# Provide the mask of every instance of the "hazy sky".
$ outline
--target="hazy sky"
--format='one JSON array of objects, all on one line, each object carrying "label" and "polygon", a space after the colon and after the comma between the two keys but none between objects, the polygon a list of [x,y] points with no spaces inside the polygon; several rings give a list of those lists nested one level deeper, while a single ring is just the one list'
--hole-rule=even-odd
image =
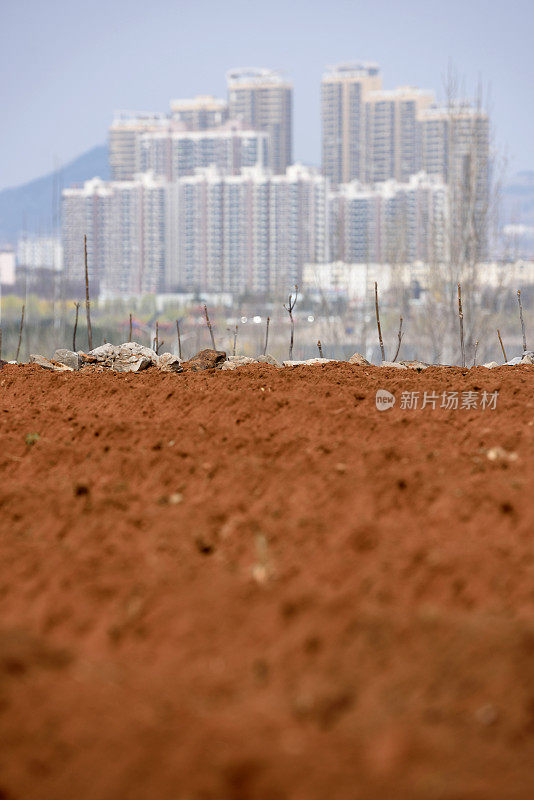
[{"label": "hazy sky", "polygon": [[441,91],[449,60],[473,87],[480,77],[491,90],[493,116],[498,142],[511,158],[511,170],[534,169],[533,137],[534,107],[533,0],[302,0],[90,0],[0,0],[0,109],[0,188],[24,182],[51,170],[56,161],[65,162],[103,141],[114,109],[166,110],[170,98],[206,93],[226,96],[225,71],[231,67],[256,66],[283,69],[294,82],[295,158],[319,164],[320,152],[319,85],[324,65],[350,60],[373,60],[381,65],[385,89],[410,84]]}]

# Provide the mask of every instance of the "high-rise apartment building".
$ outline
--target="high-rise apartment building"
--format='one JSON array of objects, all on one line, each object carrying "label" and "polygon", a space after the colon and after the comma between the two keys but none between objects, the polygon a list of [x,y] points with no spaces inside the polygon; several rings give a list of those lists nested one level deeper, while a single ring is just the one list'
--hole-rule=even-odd
[{"label": "high-rise apartment building", "polygon": [[298,164],[287,169],[286,175],[273,176],[270,187],[270,286],[273,291],[281,292],[301,281],[303,264],[307,262],[319,262],[329,257],[329,226],[328,183],[318,170]]},{"label": "high-rise apartment building", "polygon": [[117,181],[122,180],[131,180],[139,170],[140,160],[140,143],[142,134],[167,129],[169,122],[167,114],[147,112],[117,111],[115,115],[112,124],[109,129],[109,159],[111,180]]},{"label": "high-rise apartment building", "polygon": [[439,176],[448,184],[450,193],[450,220],[449,237],[452,249],[452,256],[458,264],[466,260],[485,258],[487,254],[490,209],[489,205],[490,163],[489,148],[490,130],[488,114],[483,110],[465,102],[452,104],[447,108],[431,107],[421,112],[419,126],[421,161],[422,167],[427,174]]},{"label": "high-rise apartment building", "polygon": [[173,207],[174,247],[169,262],[168,286],[173,289],[198,289],[236,293],[278,291],[285,293],[300,279],[305,261],[324,260],[328,257],[328,218],[326,182],[318,172],[300,165],[293,165],[282,175],[272,175],[267,171],[256,168],[243,169],[239,176],[224,175],[213,168],[198,171],[196,175],[182,178],[173,185],[174,201]]},{"label": "high-rise apartment building", "polygon": [[447,255],[447,244],[446,234],[448,207],[448,187],[438,178],[419,173],[410,177],[407,182],[388,181],[371,186],[354,182],[340,186],[337,192],[331,192],[332,215],[337,221],[337,226],[332,232],[332,258],[349,263],[407,263],[418,261],[429,263],[442,263]]},{"label": "high-rise apartment building", "polygon": [[329,67],[323,76],[321,86],[322,152],[322,171],[333,186],[355,180],[365,180],[366,146],[365,101],[368,92],[380,89],[382,84],[378,65],[369,63],[349,63]]},{"label": "high-rise apartment building", "polygon": [[300,281],[303,263],[328,259],[328,218],[327,183],[317,170],[293,164],[284,175],[274,175],[268,170],[257,167],[243,168],[238,175],[226,174],[212,166],[170,182],[151,173],[142,173],[130,181],[110,182],[94,179],[77,188],[63,191],[63,240],[67,278],[79,278],[83,275],[83,237],[87,232],[89,277],[105,291],[125,295],[171,290],[195,290],[233,293],[279,291],[284,293]]},{"label": "high-rise apartment building", "polygon": [[180,99],[172,100],[170,104],[172,122],[182,124],[186,130],[195,131],[200,131],[219,127],[227,121],[229,114],[227,101],[208,95],[201,95],[191,99]]},{"label": "high-rise apartment building", "polygon": [[487,182],[489,155],[489,120],[487,112],[468,103],[454,104],[449,108],[432,106],[422,111],[419,116],[421,165],[425,172],[432,175],[440,175],[448,184],[461,183],[470,175],[476,174],[477,179]]},{"label": "high-rise apartment building", "polygon": [[283,78],[279,72],[263,69],[250,68],[233,70],[227,73],[229,108],[230,118],[241,120],[245,126],[268,133],[270,137],[270,166],[274,173],[283,173],[292,162],[292,84]]},{"label": "high-rise apartment building", "polygon": [[163,287],[167,252],[168,220],[168,186],[165,180],[146,174],[138,175],[134,181],[105,182],[99,179],[89,180],[81,187],[63,190],[63,240],[65,272],[68,279],[81,280],[84,268],[84,234],[87,238],[89,279],[105,291],[124,295],[156,292]]},{"label": "high-rise apartment building", "polygon": [[243,130],[240,123],[236,121],[229,121],[224,126],[200,131],[185,131],[169,128],[155,132],[146,133],[141,136],[139,147],[140,160],[137,171],[151,171],[172,181],[184,176],[194,174],[197,169],[213,166],[226,174],[238,174],[241,169],[248,167],[267,167],[269,160],[269,137],[267,133],[251,130]]},{"label": "high-rise apartment building", "polygon": [[365,158],[365,180],[372,183],[392,179],[399,181],[406,181],[421,169],[418,128],[420,113],[434,102],[434,93],[413,87],[401,87],[394,90],[373,90],[366,93],[365,100],[366,149]]},{"label": "high-rise apartment building", "polygon": [[61,271],[63,267],[63,251],[60,237],[56,236],[47,236],[23,235],[17,242],[16,258],[18,267],[24,267],[31,271],[43,269],[50,270]]}]

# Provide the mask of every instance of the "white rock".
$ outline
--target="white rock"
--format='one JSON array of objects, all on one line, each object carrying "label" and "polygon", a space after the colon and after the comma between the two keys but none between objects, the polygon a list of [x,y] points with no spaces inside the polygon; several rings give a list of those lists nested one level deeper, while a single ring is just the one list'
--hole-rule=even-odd
[{"label": "white rock", "polygon": [[51,371],[62,372],[69,372],[74,371],[72,367],[59,363],[56,364],[44,357],[38,354],[31,354],[29,358],[29,363],[33,363],[43,368]]},{"label": "white rock", "polygon": [[426,369],[430,365],[424,362],[417,360],[407,361],[409,360],[404,360],[398,363],[410,369],[419,370]]},{"label": "white rock", "polygon": [[490,362],[489,362],[482,365],[484,367],[490,369],[501,366],[496,362],[494,361]]},{"label": "white rock", "polygon": [[246,364],[256,363],[256,359],[250,357],[234,355],[229,355],[227,360],[239,366],[248,365]]},{"label": "white rock", "polygon": [[520,364],[522,360],[522,357],[514,357],[514,358],[506,362],[505,365],[512,366],[514,366]]},{"label": "white rock", "polygon": [[288,367],[304,365],[320,365],[328,363],[335,361],[334,359],[318,358],[312,358],[307,360],[287,360],[282,362],[284,367]]},{"label": "white rock", "polygon": [[149,359],[153,364],[157,365],[158,361],[158,355],[153,349],[143,346],[135,342],[128,342],[117,346],[118,354],[141,356]]},{"label": "white rock", "polygon": [[238,365],[234,362],[228,360],[224,362],[220,368],[222,370],[236,370]]},{"label": "white rock", "polygon": [[101,362],[109,360],[114,358],[116,353],[118,349],[113,345],[109,343],[105,344],[91,350],[87,355]]},{"label": "white rock", "polygon": [[534,364],[534,354],[532,351],[528,351],[523,354],[521,361],[522,364]]},{"label": "white rock", "polygon": [[282,366],[280,362],[270,354],[261,355],[256,359],[258,363],[266,363],[278,367]]},{"label": "white rock", "polygon": [[179,357],[173,354],[169,353],[163,353],[158,356],[157,366],[161,371],[170,372],[182,372],[183,370]]},{"label": "white rock", "polygon": [[54,352],[53,361],[58,362],[70,367],[74,370],[78,370],[80,367],[81,360],[78,353],[67,349],[59,349]]},{"label": "white rock", "polygon": [[95,358],[97,363],[114,370],[118,372],[138,372],[143,370],[152,365],[158,365],[158,356],[154,350],[143,346],[135,342],[128,342],[121,345],[114,345],[107,343],[91,350],[87,355],[81,354],[82,361],[94,362]]},{"label": "white rock", "polygon": [[359,353],[355,352],[348,360],[348,363],[354,364],[360,366],[369,366],[371,365],[369,361]]},{"label": "white rock", "polygon": [[401,363],[397,362],[392,362],[384,361],[379,365],[382,367],[401,369],[407,369],[409,368],[405,365]]},{"label": "white rock", "polygon": [[138,372],[148,368],[153,362],[144,356],[140,356],[132,355],[128,356],[122,355],[115,359],[110,366],[114,371],[121,372]]}]

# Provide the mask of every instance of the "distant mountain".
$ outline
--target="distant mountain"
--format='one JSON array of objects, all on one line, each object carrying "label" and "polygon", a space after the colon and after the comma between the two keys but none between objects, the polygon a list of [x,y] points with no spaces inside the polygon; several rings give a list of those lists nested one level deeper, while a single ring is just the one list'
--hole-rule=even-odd
[{"label": "distant mountain", "polygon": [[[20,186],[6,189],[0,191],[0,244],[14,244],[25,225],[27,232],[34,233],[41,231],[45,234],[50,232],[53,217],[54,173],[53,172]],[[105,179],[109,178],[108,151],[106,145],[98,145],[64,166],[57,173],[58,180],[64,188],[76,183],[81,183],[95,176]]]}]

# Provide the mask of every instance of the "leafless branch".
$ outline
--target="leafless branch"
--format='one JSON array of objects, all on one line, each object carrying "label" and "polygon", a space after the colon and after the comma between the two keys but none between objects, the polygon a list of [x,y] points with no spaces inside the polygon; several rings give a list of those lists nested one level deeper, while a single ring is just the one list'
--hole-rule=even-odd
[{"label": "leafless branch", "polygon": [[182,359],[181,338],[180,333],[179,320],[176,320],[176,325],[178,344],[179,358]]},{"label": "leafless branch", "polygon": [[232,353],[234,357],[236,354],[237,332],[238,334],[238,326],[236,323],[233,335],[233,351]]},{"label": "leafless branch", "polygon": [[523,351],[525,352],[527,349],[525,326],[523,316],[523,312],[521,300],[521,291],[517,289],[517,295],[519,307],[520,315],[520,319],[522,331],[523,345]]},{"label": "leafless branch", "polygon": [[317,343],[320,358],[324,358],[323,354],[321,342],[319,339]]},{"label": "leafless branch", "polygon": [[75,320],[73,332],[73,351],[76,352],[76,338],[78,322],[79,310],[80,305],[79,301],[74,303],[75,309]]},{"label": "leafless branch", "polygon": [[216,346],[212,327],[208,314],[207,306],[205,303],[204,307],[206,322],[210,334],[212,345],[213,350],[217,350]]},{"label": "leafless branch", "polygon": [[460,328],[460,340],[461,348],[462,368],[465,368],[466,364],[465,355],[464,330],[463,319],[464,319],[463,314],[461,294],[461,286],[458,282],[458,309]]},{"label": "leafless branch", "polygon": [[288,312],[290,319],[291,330],[290,339],[289,356],[289,360],[292,360],[293,356],[294,334],[294,321],[292,313],[297,301],[298,293],[298,285],[295,285],[295,294],[294,298],[290,293],[287,306],[284,303],[284,307]]},{"label": "leafless branch", "polygon": [[477,350],[478,350],[479,340],[476,340],[474,347],[474,354],[473,363],[473,367],[476,366]]},{"label": "leafless branch", "polygon": [[84,249],[85,271],[86,306],[88,341],[88,348],[90,352],[92,349],[92,331],[90,315],[90,297],[89,288],[88,269],[87,246],[87,235],[84,235]]},{"label": "leafless branch", "polygon": [[375,280],[375,306],[377,323],[379,342],[381,351],[382,361],[385,361],[385,352],[382,337],[380,321],[379,313],[378,294],[377,282]]},{"label": "leafless branch", "polygon": [[266,333],[264,346],[263,355],[266,355],[267,351],[268,342],[269,330],[270,318],[268,315],[266,323]]},{"label": "leafless branch", "polygon": [[504,347],[499,329],[497,329],[497,332],[501,347],[505,363],[508,359],[507,358]]},{"label": "leafless branch", "polygon": [[25,307],[24,303],[22,306],[20,326],[18,344],[16,354],[16,360],[18,363],[22,339],[24,320]]},{"label": "leafless branch", "polygon": [[403,336],[402,330],[403,318],[401,315],[400,320],[398,335],[398,344],[397,349],[395,355],[392,362],[396,362],[396,360],[399,354],[400,349]]}]

